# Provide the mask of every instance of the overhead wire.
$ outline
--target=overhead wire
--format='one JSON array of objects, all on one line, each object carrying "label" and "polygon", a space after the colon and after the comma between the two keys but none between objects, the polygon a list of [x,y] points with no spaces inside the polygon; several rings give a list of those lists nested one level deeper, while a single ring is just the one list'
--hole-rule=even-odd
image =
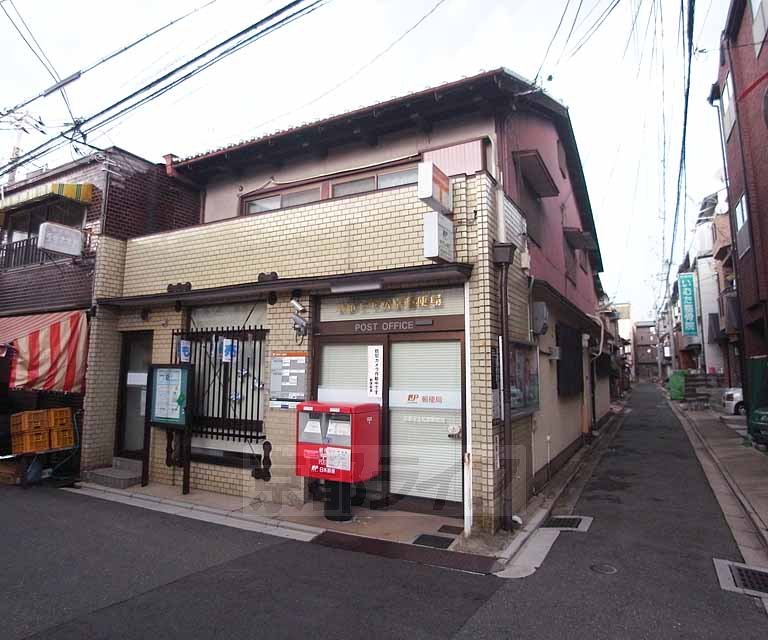
[{"label": "overhead wire", "polygon": [[92,70],[128,51],[168,28],[187,18],[218,1],[219,0],[208,0],[207,2],[197,7],[161,26],[147,33],[135,40],[115,50],[83,68],[71,74],[62,80],[59,76],[56,84],[47,88],[35,95],[8,109],[0,114],[1,117],[25,107],[39,99],[48,96],[56,90],[59,85],[63,85],[61,89],[63,93],[63,86],[73,82]]},{"label": "overhead wire", "polygon": [[[77,133],[81,135],[89,133],[113,120],[121,115],[141,106],[246,46],[327,4],[330,0],[314,0],[307,4],[302,0],[292,0],[268,15],[180,65],[90,116],[81,120],[78,126],[74,126],[39,145],[16,159],[0,167],[0,175],[4,175],[30,159],[34,159],[60,148],[63,140],[67,144],[66,135]],[[173,78],[181,72],[207,57],[208,59],[179,77]],[[153,93],[140,97],[150,91]],[[167,85],[161,84],[169,80]],[[291,11],[290,15],[282,16]],[[92,122],[90,127],[85,126]]]},{"label": "overhead wire", "polygon": [[[18,34],[29,49],[35,56],[55,82],[60,82],[61,79],[53,64],[47,56],[12,0],[8,0],[9,5],[13,8],[19,19],[38,48],[37,50],[29,41],[19,26],[5,7],[4,3],[0,3],[0,7]],[[60,93],[74,124],[75,120],[67,95],[62,87]]]},{"label": "overhead wire", "polygon": [[556,39],[559,33],[570,5],[570,0],[566,0],[565,4],[556,28],[546,48],[544,56],[534,77],[532,84],[535,86],[548,56],[552,46]]}]

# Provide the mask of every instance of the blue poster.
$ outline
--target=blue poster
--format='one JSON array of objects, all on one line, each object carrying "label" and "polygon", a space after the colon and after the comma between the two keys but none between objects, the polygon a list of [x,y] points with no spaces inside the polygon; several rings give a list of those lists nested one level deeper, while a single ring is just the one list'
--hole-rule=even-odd
[{"label": "blue poster", "polygon": [[683,273],[678,276],[679,293],[681,313],[682,336],[698,336],[696,301],[694,277],[694,273]]}]

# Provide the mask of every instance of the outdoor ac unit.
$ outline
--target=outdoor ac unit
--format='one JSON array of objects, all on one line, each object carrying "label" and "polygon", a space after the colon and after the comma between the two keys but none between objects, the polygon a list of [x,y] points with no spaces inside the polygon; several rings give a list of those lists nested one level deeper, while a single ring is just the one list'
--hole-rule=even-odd
[{"label": "outdoor ac unit", "polygon": [[536,335],[543,335],[547,333],[549,325],[549,309],[545,302],[534,302],[532,308],[532,332]]},{"label": "outdoor ac unit", "polygon": [[559,346],[556,346],[552,347],[547,357],[551,360],[560,360],[561,358],[561,351]]}]

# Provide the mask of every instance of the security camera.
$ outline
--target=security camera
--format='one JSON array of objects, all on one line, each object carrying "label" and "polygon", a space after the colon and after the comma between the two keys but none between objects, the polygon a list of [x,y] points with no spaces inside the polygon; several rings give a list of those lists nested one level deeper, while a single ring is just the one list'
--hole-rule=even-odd
[{"label": "security camera", "polygon": [[297,334],[304,336],[307,332],[308,321],[304,318],[296,313],[292,313],[291,318],[293,322],[293,327]]},{"label": "security camera", "polygon": [[295,310],[299,313],[303,313],[307,310],[306,309],[296,298],[290,298],[290,303]]}]

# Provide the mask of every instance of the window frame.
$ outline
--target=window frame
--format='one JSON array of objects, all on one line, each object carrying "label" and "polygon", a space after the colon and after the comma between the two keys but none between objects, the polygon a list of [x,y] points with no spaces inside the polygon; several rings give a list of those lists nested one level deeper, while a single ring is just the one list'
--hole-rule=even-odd
[{"label": "window frame", "polygon": [[563,238],[564,264],[565,277],[572,282],[572,284],[576,285],[576,270],[578,267],[578,262],[577,251],[575,247],[573,247],[564,235]]},{"label": "window frame", "polygon": [[[766,0],[749,0],[752,19],[752,27],[751,31],[754,44],[756,57],[759,57],[768,34],[768,8],[766,5]],[[758,24],[758,15],[760,17],[762,28],[762,35],[757,34],[755,28]]]},{"label": "window frame", "polygon": [[[416,163],[411,162],[406,165],[385,166],[378,170],[341,172],[341,177],[310,181],[305,181],[292,187],[274,188],[258,192],[253,192],[240,196],[239,216],[263,215],[286,209],[309,205],[327,200],[352,197],[384,190],[415,186],[418,180],[418,167]],[[373,188],[346,194],[334,195],[334,187],[342,184],[373,179]],[[413,172],[414,181],[400,184],[381,187],[379,181],[380,176],[408,172]],[[319,190],[319,197],[315,200],[310,200],[306,202],[286,205],[282,202],[285,196],[312,190]],[[249,206],[251,202],[280,197],[280,206],[273,209],[255,212],[249,212]]]},{"label": "window frame", "polygon": [[728,140],[733,130],[736,121],[734,89],[733,84],[733,79],[730,70],[728,70],[724,79],[723,86],[721,92],[722,121],[725,139]]}]

